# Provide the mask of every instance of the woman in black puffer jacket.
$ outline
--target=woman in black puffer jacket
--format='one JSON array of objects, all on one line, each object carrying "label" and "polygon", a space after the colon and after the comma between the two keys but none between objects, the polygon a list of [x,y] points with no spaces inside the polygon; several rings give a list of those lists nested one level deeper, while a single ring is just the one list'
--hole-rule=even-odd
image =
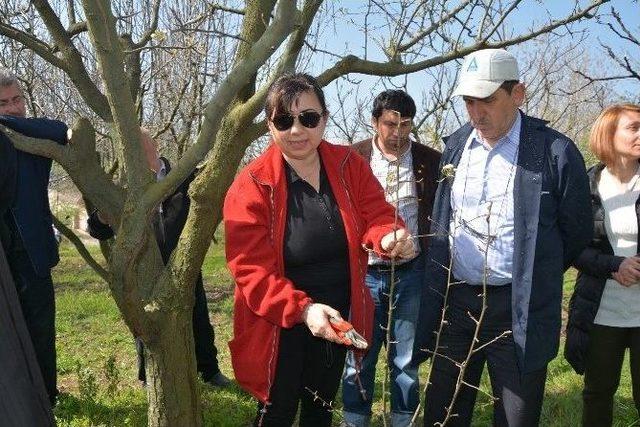
[{"label": "woman in black puffer jacket", "polygon": [[594,222],[594,239],[573,264],[579,270],[574,293],[570,299],[565,350],[565,357],[578,374],[585,374],[583,397],[583,426],[610,426],[612,422],[613,397],[618,387],[625,349],[630,347],[634,402],[640,412],[640,258],[637,254],[640,246],[638,241],[640,218],[640,106],[625,104],[611,106],[604,110],[593,125],[590,138],[590,148],[602,162],[589,170]]}]

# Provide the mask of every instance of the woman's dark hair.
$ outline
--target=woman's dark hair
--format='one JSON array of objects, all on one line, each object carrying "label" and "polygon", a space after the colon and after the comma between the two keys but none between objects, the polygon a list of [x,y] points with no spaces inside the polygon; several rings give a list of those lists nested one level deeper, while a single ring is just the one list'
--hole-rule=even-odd
[{"label": "woman's dark hair", "polygon": [[286,74],[277,79],[270,87],[267,94],[265,106],[265,112],[267,119],[271,119],[274,114],[282,114],[290,112],[291,105],[303,92],[313,92],[317,97],[322,109],[321,113],[324,115],[327,111],[324,94],[316,79],[308,74],[302,73]]},{"label": "woman's dark hair", "polygon": [[376,97],[373,104],[372,116],[376,119],[380,118],[384,110],[391,110],[399,112],[402,117],[408,117],[413,118],[416,113],[416,108],[414,100],[405,92],[401,90],[385,90]]}]

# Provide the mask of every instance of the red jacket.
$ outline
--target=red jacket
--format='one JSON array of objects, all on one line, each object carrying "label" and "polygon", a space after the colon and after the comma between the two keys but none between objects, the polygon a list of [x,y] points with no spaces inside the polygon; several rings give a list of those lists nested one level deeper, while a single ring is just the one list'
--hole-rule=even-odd
[{"label": "red jacket", "polygon": [[[234,339],[229,343],[235,376],[241,386],[262,402],[268,402],[270,389],[274,379],[280,330],[300,323],[302,312],[311,299],[284,276],[283,242],[287,212],[287,188],[283,157],[279,148],[273,142],[265,153],[242,170],[228,191],[224,205],[224,217],[227,263],[236,283],[234,303]],[[394,229],[394,208],[385,202],[383,191],[366,161],[348,147],[334,145],[322,140],[318,150],[343,220],[348,243],[351,280],[351,323],[367,340],[371,342],[373,322],[373,302],[364,282],[367,265],[367,253],[362,246],[381,252],[380,239]]]}]

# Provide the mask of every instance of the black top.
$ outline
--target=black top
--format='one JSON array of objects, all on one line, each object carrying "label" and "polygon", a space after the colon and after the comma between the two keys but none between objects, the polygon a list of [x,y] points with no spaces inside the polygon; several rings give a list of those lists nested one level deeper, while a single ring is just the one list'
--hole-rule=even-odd
[{"label": "black top", "polygon": [[348,316],[350,300],[350,276],[347,241],[343,223],[337,204],[322,164],[320,170],[320,181],[319,192],[297,175],[293,168],[286,164],[286,177],[288,190],[286,223],[284,239],[284,254],[285,276],[291,280],[297,289],[305,291],[315,302],[326,304],[341,312],[343,318]]}]

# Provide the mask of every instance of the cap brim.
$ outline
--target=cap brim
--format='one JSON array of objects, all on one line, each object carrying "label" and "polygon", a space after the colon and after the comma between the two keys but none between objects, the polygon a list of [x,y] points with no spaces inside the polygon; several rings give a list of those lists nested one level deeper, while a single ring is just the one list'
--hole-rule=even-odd
[{"label": "cap brim", "polygon": [[484,80],[470,80],[461,81],[454,91],[452,96],[466,96],[476,98],[486,98],[492,95],[500,87],[503,82],[496,82]]}]

